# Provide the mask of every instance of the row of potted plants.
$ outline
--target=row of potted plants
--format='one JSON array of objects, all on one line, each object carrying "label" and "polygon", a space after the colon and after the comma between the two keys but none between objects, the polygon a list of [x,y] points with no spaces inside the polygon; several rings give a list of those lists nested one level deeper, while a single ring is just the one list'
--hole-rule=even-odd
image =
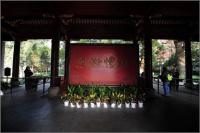
[{"label": "row of potted plants", "polygon": [[91,109],[96,107],[99,108],[102,106],[105,108],[111,107],[112,108],[120,108],[124,107],[129,108],[136,108],[138,104],[139,109],[143,107],[143,103],[145,99],[145,93],[140,89],[136,87],[132,86],[111,87],[105,86],[82,86],[78,85],[80,86],[68,86],[66,90],[66,95],[65,95],[61,97],[64,101],[64,105],[67,106],[81,108],[88,108],[90,104]]},{"label": "row of potted plants", "polygon": [[65,101],[64,102],[64,106],[75,108],[75,107],[78,108],[90,108],[88,107],[95,108],[102,108],[100,107],[106,108],[110,108],[108,107],[115,108],[124,108],[122,107],[129,108],[137,108],[135,107],[143,108],[143,101],[138,101],[138,103],[134,102],[128,103],[122,104],[124,103],[118,103],[112,102],[114,103],[109,103],[103,102],[105,103],[99,102],[89,102],[91,103],[85,102],[81,103],[77,102],[72,102],[67,100]]}]

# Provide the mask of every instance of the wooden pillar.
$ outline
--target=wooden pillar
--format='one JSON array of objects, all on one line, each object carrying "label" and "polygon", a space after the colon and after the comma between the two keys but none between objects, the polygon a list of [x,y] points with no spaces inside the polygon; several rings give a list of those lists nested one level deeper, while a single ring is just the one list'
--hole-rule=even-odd
[{"label": "wooden pillar", "polygon": [[150,89],[153,88],[152,85],[152,43],[150,38],[149,37],[145,37],[144,40],[144,45],[145,43],[144,48],[145,55],[144,59],[145,57],[144,63],[145,61],[145,78],[146,88]]},{"label": "wooden pillar", "polygon": [[70,45],[70,40],[67,36],[66,40],[65,51],[65,68],[64,73],[65,81],[68,81],[65,83],[69,84],[68,83],[69,78],[68,80],[69,77],[69,59]]},{"label": "wooden pillar", "polygon": [[137,77],[138,83],[137,83],[139,86],[139,82],[140,78],[139,80],[140,75],[139,68],[139,45],[137,41],[135,40],[134,39],[134,44],[136,48],[136,50],[137,56],[136,54],[137,62],[136,60],[137,64],[136,63],[137,71]]},{"label": "wooden pillar", "polygon": [[149,20],[147,19],[145,19],[144,28],[144,55],[145,71],[145,87],[147,94],[147,95],[151,96],[154,92],[152,82],[152,41],[150,35],[150,29]]},{"label": "wooden pillar", "polygon": [[1,54],[0,61],[1,59],[0,66],[0,74],[2,78],[4,75],[4,69],[3,71],[4,67],[4,62],[5,48],[5,42],[1,41],[1,45],[0,48],[1,46],[1,51],[0,52],[1,52],[0,56]]},{"label": "wooden pillar", "polygon": [[51,82],[50,86],[53,87],[59,86],[57,85],[59,84],[58,81],[59,83],[58,79],[59,81],[58,77],[58,73],[59,57],[59,41],[60,43],[59,38],[59,34],[55,34],[53,38],[52,37],[52,42],[51,57]]},{"label": "wooden pillar", "polygon": [[69,63],[70,53],[69,55],[70,51],[70,40],[69,36],[65,36],[65,62],[64,77],[64,83],[61,89],[62,89],[62,94],[63,94],[67,93],[65,91],[66,88],[69,84]]},{"label": "wooden pillar", "polygon": [[[137,57],[136,61],[136,65],[137,71],[136,75],[137,77],[137,82],[138,80],[137,85],[139,86],[140,79],[139,76],[140,78],[139,65],[139,45],[137,40],[136,31],[135,29],[137,28],[134,26],[133,29],[133,44],[136,50],[136,59]],[[135,25],[135,23],[133,24]]]},{"label": "wooden pillar", "polygon": [[185,62],[186,76],[186,80],[187,78],[186,82],[190,84],[189,85],[188,88],[190,86],[191,88],[192,83],[191,85],[192,81],[192,64],[191,49],[191,43],[189,39],[188,39],[186,40],[185,41]]},{"label": "wooden pillar", "polygon": [[18,81],[19,75],[19,68],[20,54],[20,41],[19,40],[15,40],[14,49],[13,64],[13,68],[12,75],[13,81]]}]

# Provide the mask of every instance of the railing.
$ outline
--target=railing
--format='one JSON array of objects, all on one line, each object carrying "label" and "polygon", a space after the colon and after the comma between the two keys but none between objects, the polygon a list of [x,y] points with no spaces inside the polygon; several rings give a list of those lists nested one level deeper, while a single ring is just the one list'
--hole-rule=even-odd
[{"label": "railing", "polygon": [[[14,93],[13,92],[13,88],[16,86],[17,86],[25,84],[25,78],[17,78],[7,77],[1,77],[1,83],[2,85],[2,83],[7,85],[6,89],[7,89],[9,90],[10,88],[10,94]],[[50,83],[50,81],[51,77],[29,77],[31,78],[26,78],[27,79],[36,79],[39,81],[34,83],[32,82],[31,84],[37,87],[39,85],[43,85],[42,95],[43,94],[44,96],[45,90],[46,87],[44,86],[48,83]],[[4,88],[1,86],[3,90],[4,89],[6,88]]]},{"label": "railing", "polygon": [[[192,91],[193,90],[199,90],[199,88],[200,80],[196,79],[190,80],[192,79],[176,79],[174,85],[179,85],[180,88],[181,86],[186,88],[187,89]],[[25,78],[17,78],[5,77],[1,77],[1,82],[7,83],[8,87],[9,90],[10,88],[10,92],[12,95],[13,89],[16,85],[21,85],[25,84]],[[30,78],[34,78],[38,79],[37,85],[36,83],[35,86],[42,85],[43,85],[43,88],[42,92],[43,96],[46,90],[44,89],[46,88],[45,85],[50,82],[51,77],[32,77]],[[160,81],[162,80],[158,78],[160,77],[153,77],[153,84],[157,85],[157,92],[160,93],[160,87],[164,86],[163,85],[162,81]],[[143,80],[141,78],[140,81],[141,82],[143,82],[139,84],[142,86],[144,86]],[[60,80],[61,83],[63,81],[62,76]]]},{"label": "railing", "polygon": [[[179,85],[177,86],[182,87],[183,87],[192,92],[192,91],[197,90],[199,91],[199,87],[200,81],[199,79],[191,79],[193,80],[189,79],[179,79],[173,78],[173,86]],[[160,78],[158,77],[153,77],[153,84],[156,85],[157,85],[157,92],[160,93],[160,87],[163,87],[163,84]],[[175,90],[178,92],[179,92],[179,89]]]}]

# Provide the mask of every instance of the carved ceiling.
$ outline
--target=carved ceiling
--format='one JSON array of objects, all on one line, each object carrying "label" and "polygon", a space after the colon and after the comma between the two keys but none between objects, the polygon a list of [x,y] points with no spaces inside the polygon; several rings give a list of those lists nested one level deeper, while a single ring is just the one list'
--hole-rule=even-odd
[{"label": "carved ceiling", "polygon": [[199,3],[197,2],[104,2],[70,2],[66,1],[58,2],[9,2],[3,1],[1,5],[2,9],[1,17],[2,25],[1,33],[20,38],[48,38],[53,36],[56,31],[59,31],[61,35],[66,34],[70,35],[73,38],[121,38],[130,39],[134,36],[143,36],[145,21],[149,21],[148,28],[151,29],[151,38],[175,38],[180,39],[188,36],[192,39],[197,39],[199,35]]}]

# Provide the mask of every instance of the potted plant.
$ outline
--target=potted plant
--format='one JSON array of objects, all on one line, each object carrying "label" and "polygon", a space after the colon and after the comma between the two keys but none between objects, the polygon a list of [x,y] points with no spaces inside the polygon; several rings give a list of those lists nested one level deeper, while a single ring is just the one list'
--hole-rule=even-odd
[{"label": "potted plant", "polygon": [[108,94],[109,93],[107,88],[104,86],[103,86],[100,93],[101,95],[101,97],[100,98],[104,108],[108,108],[109,99]]},{"label": "potted plant", "polygon": [[70,107],[74,108],[75,106],[76,108],[75,100],[75,96],[71,96],[70,99]]},{"label": "potted plant", "polygon": [[130,93],[131,101],[131,108],[136,108],[136,95],[138,88],[134,87],[131,87],[131,95]]},{"label": "potted plant", "polygon": [[130,87],[126,87],[125,90],[125,108],[130,108],[131,97],[130,96],[131,91]]},{"label": "potted plant", "polygon": [[111,108],[115,108],[116,107],[116,103],[114,102],[111,103]]},{"label": "potted plant", "polygon": [[116,107],[117,93],[115,90],[113,93],[112,91],[111,98],[111,108],[115,108]]},{"label": "potted plant", "polygon": [[119,92],[117,95],[117,101],[116,99],[117,104],[117,108],[122,108],[123,97],[124,97],[122,93]]},{"label": "potted plant", "polygon": [[138,106],[139,108],[143,108],[143,101],[139,100],[138,102]]},{"label": "potted plant", "polygon": [[76,105],[77,108],[81,108],[82,107],[81,102],[81,97],[79,95],[75,95]]},{"label": "potted plant", "polygon": [[67,96],[69,101],[68,105],[69,103],[72,108],[75,107],[75,103],[73,102],[75,102],[74,95],[74,90],[75,90],[74,86],[68,86],[67,91]]},{"label": "potted plant", "polygon": [[100,108],[101,106],[101,102],[100,98],[97,98],[96,104],[97,108]]},{"label": "potted plant", "polygon": [[63,99],[64,105],[64,106],[68,107],[69,105],[69,101],[67,96],[61,96],[62,101]]},{"label": "potted plant", "polygon": [[68,107],[69,105],[69,101],[68,97],[65,97],[64,104],[64,106]]},{"label": "potted plant", "polygon": [[96,94],[94,86],[92,86],[89,91],[90,103],[91,108],[95,108],[96,107],[95,102],[96,104]]},{"label": "potted plant", "polygon": [[108,108],[109,104],[108,105],[109,101],[109,97],[108,96],[104,96],[103,99],[103,106],[104,108]]},{"label": "potted plant", "polygon": [[67,94],[63,94],[65,95],[61,96],[61,100],[63,100],[64,104],[64,106],[69,106],[69,102]]},{"label": "potted plant", "polygon": [[124,86],[123,88],[122,84],[117,90],[116,100],[117,108],[122,108],[123,103],[125,100]]},{"label": "potted plant", "polygon": [[84,99],[83,106],[84,108],[88,108],[89,104],[90,98],[89,96],[85,96]]},{"label": "potted plant", "polygon": [[96,96],[96,107],[99,108],[101,107],[101,99],[100,101],[101,97],[101,87],[99,86],[95,88]]},{"label": "potted plant", "polygon": [[145,100],[145,93],[141,91],[143,90],[139,89],[138,89],[137,93],[138,105],[139,108],[143,108],[143,103]]},{"label": "potted plant", "polygon": [[[102,85],[99,89],[99,99],[101,104],[103,105],[105,92],[105,87],[103,86]],[[99,100],[98,103],[99,105]]]},{"label": "potted plant", "polygon": [[76,106],[77,108],[81,108],[82,106],[83,101],[84,91],[83,87],[79,85],[76,90],[77,90],[76,93],[77,93],[76,96]]},{"label": "potted plant", "polygon": [[95,108],[96,106],[94,102],[92,102],[90,103],[91,107],[91,108]]},{"label": "potted plant", "polygon": [[136,108],[136,102],[134,98],[132,98],[131,101],[131,108]]},{"label": "potted plant", "polygon": [[125,106],[126,108],[130,108],[130,101],[128,97],[127,97],[125,101]]}]

